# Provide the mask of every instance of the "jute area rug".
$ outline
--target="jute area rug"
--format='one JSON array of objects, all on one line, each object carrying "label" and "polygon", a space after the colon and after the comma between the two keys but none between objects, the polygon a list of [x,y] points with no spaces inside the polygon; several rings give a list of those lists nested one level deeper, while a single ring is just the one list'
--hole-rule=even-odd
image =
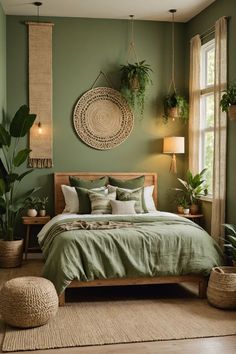
[{"label": "jute area rug", "polygon": [[[166,340],[193,338],[221,336],[236,334],[236,311],[225,311],[216,309],[208,305],[206,300],[199,300],[195,294],[176,286],[170,285],[166,287],[155,286],[149,287],[133,287],[130,291],[123,288],[120,293],[115,288],[106,290],[105,295],[101,296],[101,291],[93,298],[88,298],[88,292],[83,294],[79,302],[71,302],[59,310],[55,318],[42,327],[25,330],[7,327],[0,323],[0,328],[3,338],[2,351],[9,351],[30,350],[56,348],[123,343]],[[32,275],[37,275],[31,266]],[[94,296],[94,290],[89,294]]]}]

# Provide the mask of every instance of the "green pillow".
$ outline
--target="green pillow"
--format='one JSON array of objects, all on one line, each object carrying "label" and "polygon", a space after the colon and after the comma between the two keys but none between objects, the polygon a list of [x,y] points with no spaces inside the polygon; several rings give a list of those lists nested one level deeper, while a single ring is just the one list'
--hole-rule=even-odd
[{"label": "green pillow", "polygon": [[[77,187],[75,187],[75,188],[78,195],[79,203],[79,214],[90,214],[91,212],[91,204],[89,196],[89,192],[90,194],[91,190],[83,188]],[[105,189],[100,189],[102,190],[93,191],[93,192],[98,194],[99,195],[105,195]]]},{"label": "green pillow", "polygon": [[107,182],[107,178],[106,176],[93,180],[87,180],[71,176],[69,176],[70,185],[73,187],[79,187],[89,189],[104,187],[105,186]]},{"label": "green pillow", "polygon": [[115,178],[113,177],[109,177],[109,184],[115,186],[120,187],[118,188],[136,189],[144,186],[144,184],[145,176],[139,176],[139,177],[131,179],[124,180]]},{"label": "green pillow", "polygon": [[116,192],[117,196],[117,200],[124,201],[136,200],[135,201],[135,206],[134,206],[136,213],[142,213],[144,212],[142,204],[143,196],[143,191],[144,187],[141,188],[134,191],[126,191],[122,189],[117,188]]},{"label": "green pillow", "polygon": [[116,190],[115,192],[104,195],[106,196],[97,193],[91,192],[89,192],[89,196],[91,203],[91,214],[112,214],[112,209],[110,201],[116,199]]}]

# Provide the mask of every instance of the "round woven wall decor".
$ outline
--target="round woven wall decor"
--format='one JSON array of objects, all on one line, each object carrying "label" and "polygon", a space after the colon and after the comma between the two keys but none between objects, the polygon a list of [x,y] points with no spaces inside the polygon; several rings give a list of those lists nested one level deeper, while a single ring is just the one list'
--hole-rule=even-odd
[{"label": "round woven wall decor", "polygon": [[73,115],[73,119],[75,130],[82,141],[93,148],[101,150],[105,150],[113,148],[119,145],[126,140],[132,131],[134,120],[132,112],[126,101],[119,92],[111,88],[105,87],[97,87],[86,92],[78,101],[75,107]]}]

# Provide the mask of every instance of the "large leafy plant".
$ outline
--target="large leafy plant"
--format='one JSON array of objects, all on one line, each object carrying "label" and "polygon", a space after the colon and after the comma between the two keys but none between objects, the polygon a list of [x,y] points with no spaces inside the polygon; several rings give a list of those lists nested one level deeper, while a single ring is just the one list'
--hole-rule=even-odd
[{"label": "large leafy plant", "polygon": [[23,179],[27,175],[32,172],[32,168],[20,173],[18,172],[19,168],[26,160],[31,150],[27,148],[21,149],[19,147],[20,139],[26,135],[35,121],[37,115],[29,113],[29,109],[26,105],[22,105],[19,109],[10,123],[5,125],[0,124],[0,147],[2,151],[0,162],[0,237],[9,241],[14,240],[14,233],[17,220],[20,211],[24,206],[24,200],[36,190],[34,189],[20,196],[17,193],[17,186]]},{"label": "large leafy plant", "polygon": [[236,261],[236,225],[230,224],[224,224],[224,225],[226,229],[227,233],[225,237],[225,243],[224,245],[226,249],[228,249],[233,261]]},{"label": "large leafy plant", "polygon": [[230,85],[229,85],[228,89],[224,91],[226,93],[224,93],[220,102],[220,105],[223,112],[228,112],[230,106],[232,105],[236,105],[236,82],[235,82]]},{"label": "large leafy plant", "polygon": [[[165,123],[167,123],[169,118],[173,119],[178,118],[180,118],[185,124],[188,120],[189,108],[188,103],[184,97],[178,94],[177,94],[175,90],[172,94],[169,94],[164,97],[163,103],[164,111],[163,118]],[[173,115],[172,115],[174,109],[176,109],[174,117]]]},{"label": "large leafy plant", "polygon": [[126,99],[129,104],[132,108],[137,110],[141,117],[143,116],[144,108],[145,96],[145,92],[148,84],[152,83],[150,76],[150,72],[152,72],[150,65],[145,63],[145,60],[132,64],[128,63],[127,65],[121,65],[121,85],[120,89],[121,93]]},{"label": "large leafy plant", "polygon": [[175,188],[175,190],[182,191],[186,196],[191,204],[195,204],[200,197],[204,195],[207,195],[207,188],[206,181],[204,177],[205,174],[207,169],[204,169],[199,173],[195,175],[194,176],[190,170],[187,171],[186,176],[186,180],[185,180],[178,178],[178,181],[182,184],[184,188],[180,189],[181,188]]}]

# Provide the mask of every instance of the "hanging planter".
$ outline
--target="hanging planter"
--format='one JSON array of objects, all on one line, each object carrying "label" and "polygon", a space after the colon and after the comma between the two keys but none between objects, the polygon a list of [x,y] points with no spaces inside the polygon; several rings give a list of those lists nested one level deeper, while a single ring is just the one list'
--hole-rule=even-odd
[{"label": "hanging planter", "polygon": [[[138,113],[142,117],[143,117],[145,98],[145,93],[148,85],[152,83],[150,75],[152,71],[151,66],[144,61],[139,61],[136,53],[134,41],[133,20],[133,15],[131,15],[131,40],[128,51],[127,64],[125,65],[121,65],[121,82],[120,91],[123,96],[126,100],[132,109]],[[135,60],[133,64],[129,62],[129,55],[132,50]]]},{"label": "hanging planter", "polygon": [[145,92],[147,87],[151,82],[150,73],[152,70],[149,65],[145,63],[145,60],[132,64],[128,63],[127,65],[121,65],[121,84],[120,91],[127,101],[130,106],[135,110],[139,112],[141,116],[143,116],[144,108],[145,96]]},{"label": "hanging planter", "polygon": [[173,120],[174,121],[179,118],[180,119],[185,123],[188,121],[188,104],[186,99],[182,96],[178,94],[176,89],[175,82],[175,61],[174,38],[174,15],[177,10],[176,9],[172,9],[168,11],[172,14],[172,75],[171,82],[169,87],[168,94],[164,97],[163,104],[164,112],[163,117],[164,123],[167,123],[169,119]]}]

